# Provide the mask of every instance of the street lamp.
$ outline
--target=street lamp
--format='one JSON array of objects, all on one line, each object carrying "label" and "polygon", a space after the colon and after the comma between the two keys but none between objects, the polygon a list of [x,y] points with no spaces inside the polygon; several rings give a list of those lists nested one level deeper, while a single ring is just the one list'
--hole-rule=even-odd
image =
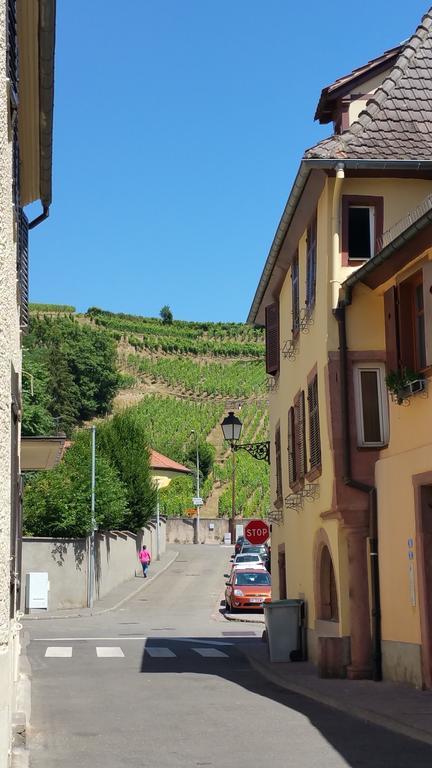
[{"label": "street lamp", "polygon": [[232,495],[231,518],[231,531],[232,543],[234,543],[235,527],[235,518],[236,514],[235,505],[235,491],[236,475],[235,446],[236,442],[240,439],[242,428],[242,423],[231,410],[221,423],[222,432],[225,440],[230,443],[232,455]]},{"label": "street lamp", "polygon": [[268,441],[243,444],[238,444],[241,434],[243,424],[235,415],[231,410],[221,423],[224,439],[229,442],[232,453],[232,499],[231,522],[231,531],[232,539],[234,539],[235,527],[235,484],[236,480],[235,473],[236,468],[235,461],[235,453],[239,450],[245,450],[257,460],[263,460],[270,464],[270,442]]}]

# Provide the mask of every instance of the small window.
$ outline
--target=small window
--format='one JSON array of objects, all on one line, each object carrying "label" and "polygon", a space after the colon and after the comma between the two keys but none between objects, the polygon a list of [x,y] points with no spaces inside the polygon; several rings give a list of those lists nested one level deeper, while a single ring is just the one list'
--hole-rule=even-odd
[{"label": "small window", "polygon": [[350,205],[348,212],[348,258],[354,260],[366,260],[374,256],[375,248],[375,210],[373,206],[364,206]]},{"label": "small window", "polygon": [[384,202],[382,197],[376,196],[354,195],[342,195],[342,247],[341,252],[342,266],[355,266],[374,257],[379,250],[383,231]]},{"label": "small window", "polygon": [[388,444],[388,398],[385,383],[385,364],[366,364],[357,364],[354,368],[354,384],[356,408],[357,430],[357,444],[361,447],[378,447]]},{"label": "small window", "polygon": [[298,335],[300,328],[300,314],[299,291],[299,264],[298,253],[296,253],[292,263],[291,269],[292,291],[292,333],[293,337]]}]

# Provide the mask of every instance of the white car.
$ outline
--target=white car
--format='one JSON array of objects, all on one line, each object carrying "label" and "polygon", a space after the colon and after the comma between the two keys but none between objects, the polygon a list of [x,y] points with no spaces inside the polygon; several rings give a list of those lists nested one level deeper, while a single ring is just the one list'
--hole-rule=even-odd
[{"label": "white car", "polygon": [[255,553],[251,553],[249,554],[240,554],[235,557],[232,566],[232,570],[241,570],[262,569],[266,570],[264,561],[260,555]]}]

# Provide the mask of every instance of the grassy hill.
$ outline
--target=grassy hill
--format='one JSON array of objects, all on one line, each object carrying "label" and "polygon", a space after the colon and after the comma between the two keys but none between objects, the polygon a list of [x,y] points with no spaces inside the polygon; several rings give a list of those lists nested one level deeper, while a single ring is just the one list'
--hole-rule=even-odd
[{"label": "grassy hill", "polygon": [[[50,305],[34,305],[31,309],[36,324],[73,323],[95,339],[108,339],[116,348],[119,379],[118,390],[112,405],[114,411],[130,408],[139,410],[147,425],[148,440],[152,447],[178,461],[193,466],[196,436],[200,443],[209,446],[208,453],[213,460],[211,471],[203,481],[202,494],[206,501],[201,514],[208,517],[231,514],[231,455],[222,437],[220,422],[228,410],[235,409],[243,423],[242,443],[268,439],[267,397],[265,383],[263,330],[236,323],[202,323],[177,321],[167,324],[159,319],[112,313],[93,307],[82,315],[74,313],[73,307]],[[267,463],[256,461],[243,450],[237,454],[237,511],[245,517],[266,515],[269,507]],[[179,515],[192,506],[192,497],[195,493],[195,478],[182,476],[175,480],[161,495],[162,512],[169,515]]]}]

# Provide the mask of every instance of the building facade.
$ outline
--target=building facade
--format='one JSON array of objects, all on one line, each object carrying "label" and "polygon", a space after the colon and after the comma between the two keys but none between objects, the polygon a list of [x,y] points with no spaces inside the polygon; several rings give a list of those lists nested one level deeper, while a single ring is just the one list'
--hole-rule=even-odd
[{"label": "building facade", "polygon": [[[21,520],[20,515],[20,466],[19,451],[21,404],[21,338],[28,324],[28,231],[47,216],[51,200],[52,123],[53,101],[55,0],[1,0],[0,5],[0,168],[1,185],[0,190],[0,346],[0,767],[9,765],[11,753],[11,722],[15,706],[15,684],[18,678],[19,632],[18,611],[20,587]],[[38,200],[42,203],[42,214],[29,222],[24,210],[25,205]]]},{"label": "building facade", "polygon": [[[272,440],[271,487],[273,504],[272,567],[274,597],[303,597],[307,605],[308,656],[317,663],[322,675],[381,678],[382,662],[380,599],[388,587],[379,581],[378,535],[384,496],[396,465],[385,464],[393,447],[386,382],[388,359],[384,292],[359,283],[355,290],[355,301],[346,308],[345,284],[367,265],[378,262],[390,232],[432,193],[432,150],[427,109],[432,93],[432,16],[428,12],[411,39],[323,89],[315,117],[323,123],[333,122],[334,134],[305,153],[278,228],[247,320],[266,326],[266,365],[270,380],[270,424]],[[392,553],[391,537],[386,542],[389,569]],[[402,518],[404,511],[396,495],[397,513]]]}]

